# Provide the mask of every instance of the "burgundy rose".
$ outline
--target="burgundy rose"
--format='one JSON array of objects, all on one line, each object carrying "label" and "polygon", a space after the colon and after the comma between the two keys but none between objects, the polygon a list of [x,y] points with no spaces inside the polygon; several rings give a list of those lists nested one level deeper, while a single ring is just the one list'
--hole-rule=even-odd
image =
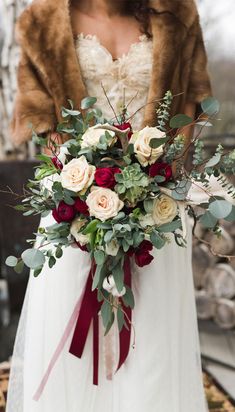
[{"label": "burgundy rose", "polygon": [[78,196],[78,198],[76,198],[74,205],[75,210],[80,213],[87,216],[89,215],[89,212],[88,207],[85,201],[81,200]]},{"label": "burgundy rose", "polygon": [[59,158],[55,156],[51,158],[52,163],[53,163],[56,168],[61,170],[63,169],[63,165],[62,162],[58,159]]},{"label": "burgundy rose", "polygon": [[135,261],[138,266],[141,267],[145,266],[150,264],[154,258],[149,252],[145,252],[141,253],[139,252],[135,254]]},{"label": "burgundy rose", "polygon": [[150,264],[154,258],[149,252],[153,249],[153,246],[151,242],[146,240],[144,240],[139,246],[136,252],[135,253],[135,261],[138,266],[141,267],[145,266]]},{"label": "burgundy rose", "polygon": [[64,222],[68,222],[72,221],[75,216],[76,212],[73,206],[67,204],[63,201],[61,201],[58,206],[58,207],[52,210],[52,215],[57,222],[59,223]]},{"label": "burgundy rose", "polygon": [[124,122],[126,123],[118,124],[114,124],[114,128],[115,127],[120,130],[125,130],[130,129],[129,133],[128,134],[128,139],[130,139],[133,133],[132,131],[132,127],[130,123],[128,122]]},{"label": "burgundy rose", "polygon": [[102,186],[101,187],[113,189],[116,183],[115,176],[113,176],[117,173],[121,173],[121,170],[117,167],[105,167],[103,168],[97,168],[95,174],[95,180],[98,186]]},{"label": "burgundy rose", "polygon": [[149,171],[149,173],[150,177],[154,177],[158,175],[164,176],[166,180],[167,181],[171,179],[172,175],[172,170],[171,166],[167,163],[163,162],[159,163],[156,163],[150,166]]}]

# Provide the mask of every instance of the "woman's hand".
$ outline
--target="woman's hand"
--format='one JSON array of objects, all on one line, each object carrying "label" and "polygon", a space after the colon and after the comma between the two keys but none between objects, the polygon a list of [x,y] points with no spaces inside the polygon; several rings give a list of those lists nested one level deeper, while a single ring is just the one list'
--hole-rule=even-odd
[{"label": "woman's hand", "polygon": [[61,145],[63,143],[62,138],[60,134],[56,132],[50,132],[49,134],[48,132],[47,142],[47,146],[43,148],[43,153],[49,156],[53,156],[53,155],[57,154],[58,149],[57,145]]}]

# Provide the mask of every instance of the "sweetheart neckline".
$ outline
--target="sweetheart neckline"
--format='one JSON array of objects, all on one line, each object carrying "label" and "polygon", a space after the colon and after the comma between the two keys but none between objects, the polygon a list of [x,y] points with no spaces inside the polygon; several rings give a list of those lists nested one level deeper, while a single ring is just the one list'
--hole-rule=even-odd
[{"label": "sweetheart neckline", "polygon": [[115,59],[114,58],[112,54],[101,42],[101,41],[97,35],[87,34],[86,35],[82,32],[76,36],[75,41],[75,42],[79,42],[80,40],[85,39],[93,41],[101,47],[110,57],[113,63],[116,63],[129,56],[134,48],[139,46],[140,45],[145,42],[147,43],[151,42],[152,44],[152,40],[148,38],[146,34],[139,35],[139,40],[131,44],[129,50],[125,53]]}]

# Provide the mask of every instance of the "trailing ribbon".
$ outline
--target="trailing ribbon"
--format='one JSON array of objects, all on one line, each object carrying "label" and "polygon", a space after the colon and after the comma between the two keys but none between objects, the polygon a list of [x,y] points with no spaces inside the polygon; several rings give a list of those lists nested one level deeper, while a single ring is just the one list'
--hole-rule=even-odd
[{"label": "trailing ribbon", "polygon": [[[130,307],[126,308],[122,301],[122,308],[125,313],[125,316],[127,321],[126,323],[128,327],[128,330],[124,325],[119,335],[119,342],[120,348],[119,363],[117,368],[117,372],[119,370],[127,358],[129,353],[131,337],[131,329],[132,311]],[[127,255],[124,262],[124,281],[125,285],[131,288],[131,278],[130,259]]]},{"label": "trailing ribbon", "polygon": [[92,322],[93,320],[93,381],[94,385],[98,385],[98,374],[99,352],[99,331],[98,314],[100,310],[102,303],[98,301],[97,296],[97,290],[92,291],[92,287],[93,277],[97,266],[93,263],[88,278],[85,289],[85,291],[76,325],[73,336],[69,352],[75,356],[81,359],[84,349],[88,334]]},{"label": "trailing ribbon", "polygon": [[[98,315],[103,302],[98,302],[97,294],[97,290],[92,291],[92,283],[96,268],[96,265],[93,260],[83,295],[76,304],[67,326],[52,358],[45,374],[33,398],[36,401],[38,401],[45,387],[51,372],[54,367],[57,360],[64,347],[67,340],[73,327],[76,323],[70,347],[69,352],[75,356],[81,358],[84,350],[90,327],[93,321],[93,384],[98,386],[99,356],[99,320]],[[130,307],[126,308],[121,298],[122,309],[125,314],[127,327],[124,326],[119,334],[120,353],[118,366],[116,372],[119,370],[127,358],[129,353],[131,337],[131,327],[132,311]],[[126,286],[131,287],[131,279],[130,258],[126,255],[124,263],[124,282]]]}]

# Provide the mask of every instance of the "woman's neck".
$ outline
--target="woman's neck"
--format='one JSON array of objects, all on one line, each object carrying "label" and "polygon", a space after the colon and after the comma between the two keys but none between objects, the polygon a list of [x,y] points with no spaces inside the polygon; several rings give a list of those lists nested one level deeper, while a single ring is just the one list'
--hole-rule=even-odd
[{"label": "woman's neck", "polygon": [[74,0],[74,6],[78,8],[79,11],[90,16],[91,17],[98,17],[109,18],[114,16],[115,15],[120,14],[121,9],[120,4],[121,0],[114,0],[116,1],[110,0]]}]

